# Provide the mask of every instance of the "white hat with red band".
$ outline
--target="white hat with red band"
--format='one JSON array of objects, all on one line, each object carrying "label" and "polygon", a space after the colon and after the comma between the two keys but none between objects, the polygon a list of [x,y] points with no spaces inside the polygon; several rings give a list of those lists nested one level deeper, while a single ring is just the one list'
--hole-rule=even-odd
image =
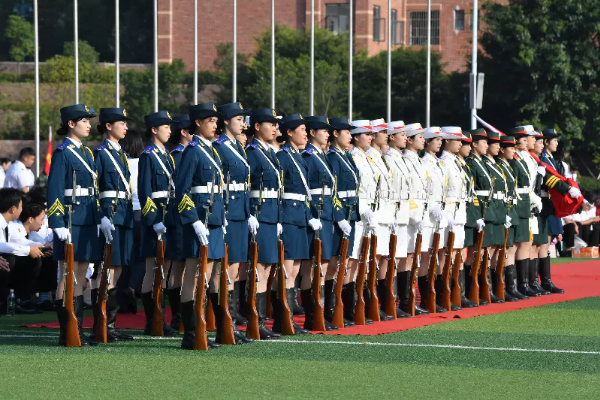
[{"label": "white hat with red band", "polygon": [[447,127],[443,127],[441,128],[443,135],[442,139],[451,140],[462,140],[467,138],[463,135],[461,127],[449,126]]},{"label": "white hat with red band", "polygon": [[383,118],[379,118],[381,119],[378,119],[370,121],[372,128],[374,133],[377,133],[381,131],[389,129],[384,119]]},{"label": "white hat with red band", "polygon": [[418,134],[422,134],[425,132],[424,131],[420,123],[413,123],[405,126],[405,129],[407,133],[407,137],[412,137]]},{"label": "white hat with red band", "polygon": [[542,137],[543,137],[543,134],[539,132],[535,131],[534,127],[531,125],[524,125],[523,127],[529,136]]},{"label": "white hat with red band", "polygon": [[387,124],[388,130],[387,132],[389,136],[390,135],[403,132],[406,132],[406,126],[403,121],[392,121],[394,122],[390,122]]},{"label": "white hat with red band", "polygon": [[433,139],[439,137],[439,138],[443,138],[443,134],[441,128],[439,127],[430,127],[425,129],[424,133],[424,137],[426,140],[429,139]]},{"label": "white hat with red band", "polygon": [[356,121],[352,121],[351,125],[356,127],[356,128],[352,130],[351,134],[353,135],[365,133],[370,133],[373,131],[373,127],[371,126],[371,122],[368,120],[354,120]]}]

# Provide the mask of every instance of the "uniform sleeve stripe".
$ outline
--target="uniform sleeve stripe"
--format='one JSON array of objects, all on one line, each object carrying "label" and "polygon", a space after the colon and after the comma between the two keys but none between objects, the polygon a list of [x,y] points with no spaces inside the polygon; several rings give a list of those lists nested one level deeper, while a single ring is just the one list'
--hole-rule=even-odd
[{"label": "uniform sleeve stripe", "polygon": [[195,208],[195,204],[194,203],[187,194],[185,194],[182,199],[179,205],[178,206],[178,212],[181,213],[189,206],[193,208]]},{"label": "uniform sleeve stripe", "polygon": [[60,215],[60,213],[65,214],[64,208],[63,206],[58,199],[56,199],[52,206],[48,209],[48,216],[52,216],[54,214]]},{"label": "uniform sleeve stripe", "polygon": [[142,210],[142,214],[144,217],[150,212],[157,208],[156,205],[150,197],[148,197],[145,204],[144,208]]}]

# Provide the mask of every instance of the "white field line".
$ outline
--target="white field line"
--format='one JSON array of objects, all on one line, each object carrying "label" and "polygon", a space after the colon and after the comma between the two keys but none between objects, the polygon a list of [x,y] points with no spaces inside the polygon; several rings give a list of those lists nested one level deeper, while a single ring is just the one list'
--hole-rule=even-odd
[{"label": "white field line", "polygon": [[[572,350],[550,349],[534,349],[510,347],[483,347],[475,346],[431,344],[401,343],[362,342],[342,341],[322,341],[300,340],[293,340],[277,339],[279,340],[261,341],[257,343],[283,343],[322,344],[352,345],[359,346],[374,346],[397,347],[430,348],[468,350],[491,351],[503,351],[522,352],[543,353],[576,354],[600,355],[600,351],[586,351]],[[0,338],[48,338],[57,339],[58,335],[11,335],[1,334]],[[135,336],[135,340],[179,341],[182,337],[161,337]]]}]

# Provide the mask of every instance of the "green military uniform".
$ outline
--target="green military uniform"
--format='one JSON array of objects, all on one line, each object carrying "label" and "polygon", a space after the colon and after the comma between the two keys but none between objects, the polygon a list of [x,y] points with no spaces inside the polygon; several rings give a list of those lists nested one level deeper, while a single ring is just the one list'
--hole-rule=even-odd
[{"label": "green military uniform", "polygon": [[[465,236],[464,247],[469,247],[474,245],[474,232],[477,220],[482,218],[480,202],[475,194],[475,184],[473,174],[466,160],[459,158],[459,162],[463,170],[467,176],[468,186],[467,191],[468,195],[467,210],[467,217],[465,225]],[[463,135],[467,137],[467,141],[463,139],[463,143],[470,144],[472,140],[471,139],[471,132],[463,132]]]},{"label": "green military uniform", "polygon": [[[515,233],[521,223],[516,208],[518,204],[519,195],[516,191],[516,179],[514,170],[507,161],[497,156],[496,160],[497,164],[501,169],[506,179],[507,189],[507,196],[505,200],[505,203],[507,214],[511,219],[511,226],[508,230],[507,248],[512,247],[514,244]],[[529,226],[528,219],[526,223],[527,228]],[[514,145],[514,137],[513,139],[513,147]],[[503,141],[502,146],[505,145]]]}]

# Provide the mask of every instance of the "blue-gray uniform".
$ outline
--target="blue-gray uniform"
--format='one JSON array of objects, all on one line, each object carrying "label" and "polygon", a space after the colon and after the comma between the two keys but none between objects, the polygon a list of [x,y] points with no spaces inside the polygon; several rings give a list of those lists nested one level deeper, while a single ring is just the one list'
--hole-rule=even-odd
[{"label": "blue-gray uniform", "polygon": [[[131,199],[130,174],[127,154],[118,145],[106,139],[104,143],[95,149],[95,160],[98,176],[99,195],[100,207],[103,215],[112,220],[115,229],[112,233],[112,245],[113,243],[111,265],[122,266],[129,265],[132,256],[133,246],[133,207]],[[114,201],[117,201],[116,214],[112,216]],[[101,244],[106,240],[101,233]]]},{"label": "blue-gray uniform", "polygon": [[218,154],[208,141],[194,134],[194,139],[184,150],[176,178],[175,204],[183,227],[183,257],[188,258],[195,258],[199,256],[199,240],[192,225],[199,220],[203,223],[207,222],[206,218],[207,206],[212,193],[214,192],[212,210],[206,227],[209,231],[208,259],[219,259],[224,257],[224,242],[223,227],[225,220],[222,192],[223,180],[221,162]]},{"label": "blue-gray uniform", "polygon": [[[543,209],[546,208],[552,210],[552,214],[548,216],[548,220],[549,234],[555,236],[562,235],[563,231],[562,218],[557,218],[554,214],[554,206],[548,196],[542,198],[543,206],[542,211],[547,211]],[[545,149],[544,149],[540,155],[540,160],[551,166],[560,174],[564,176],[564,168],[562,163],[555,161],[551,153]],[[549,139],[558,138],[559,135],[556,133],[554,129],[546,129],[542,131],[545,139]]]},{"label": "blue-gray uniform", "polygon": [[[173,198],[170,203],[165,223],[167,230],[166,236],[168,245],[165,250],[165,257],[172,260],[180,261],[184,261],[183,252],[183,228],[177,209],[177,205]],[[183,151],[186,147],[179,143],[171,153],[170,153],[174,163],[175,169],[173,181],[176,181],[176,176],[181,162]]]},{"label": "blue-gray uniform", "polygon": [[[219,155],[222,165],[223,175],[226,181],[229,175],[229,204],[227,208],[226,216],[228,224],[226,230],[225,242],[228,243],[228,259],[229,263],[248,262],[248,241],[249,237],[248,228],[248,219],[250,216],[250,208],[248,188],[248,183],[250,176],[250,166],[246,158],[246,154],[240,142],[235,139],[231,139],[224,132],[218,139],[213,142],[213,146]],[[226,188],[224,188],[224,197],[226,194]]]},{"label": "blue-gray uniform", "polygon": [[[175,170],[174,160],[166,150],[160,148],[152,142],[140,156],[138,171],[138,193],[140,204],[142,208],[142,236],[140,253],[141,257],[148,258],[154,257],[156,253],[157,235],[153,228],[154,225],[163,222],[163,210],[167,211],[171,208],[166,204],[173,202],[174,183],[172,177]],[[167,242],[164,248],[168,248]]]}]

